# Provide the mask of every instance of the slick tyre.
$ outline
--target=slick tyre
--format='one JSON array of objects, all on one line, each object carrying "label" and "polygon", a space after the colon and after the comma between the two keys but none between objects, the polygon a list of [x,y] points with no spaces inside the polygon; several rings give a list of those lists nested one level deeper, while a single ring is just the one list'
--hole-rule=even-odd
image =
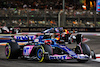
[{"label": "slick tyre", "polygon": [[90,56],[90,51],[91,53],[89,46],[85,44],[81,44],[81,46],[83,50],[83,54],[88,54],[86,55]]},{"label": "slick tyre", "polygon": [[[81,48],[79,46],[77,46],[75,51],[77,54],[82,54],[82,53],[86,55],[90,56],[90,49],[89,46],[85,44],[81,44]],[[77,59],[78,62],[83,63],[87,62],[89,60],[89,58],[84,60],[84,59],[82,60],[82,59]],[[82,48],[82,49],[81,49]]]},{"label": "slick tyre", "polygon": [[15,42],[10,42],[6,44],[5,49],[6,58],[9,59],[17,59],[19,55],[19,47],[17,43]]},{"label": "slick tyre", "polygon": [[41,45],[39,45],[36,51],[36,55],[38,59],[38,62],[43,62],[44,60],[44,53],[45,51],[43,46]]},{"label": "slick tyre", "polygon": [[91,51],[91,55],[92,59],[96,59],[96,56],[94,51],[92,49]]},{"label": "slick tyre", "polygon": [[53,54],[53,50],[51,46],[52,45],[47,45],[43,44],[42,46],[43,46],[46,53],[47,51],[49,55],[52,55]]}]

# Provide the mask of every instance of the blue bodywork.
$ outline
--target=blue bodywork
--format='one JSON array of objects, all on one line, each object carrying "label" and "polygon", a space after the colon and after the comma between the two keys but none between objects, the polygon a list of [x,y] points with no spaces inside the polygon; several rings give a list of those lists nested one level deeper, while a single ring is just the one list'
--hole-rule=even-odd
[{"label": "blue bodywork", "polygon": [[67,47],[67,46],[56,43],[57,40],[55,39],[50,39],[52,38],[47,39],[43,39],[44,35],[40,35],[42,36],[39,36],[35,39],[39,39],[39,42],[37,43],[41,43],[37,45],[39,45],[43,44],[45,40],[50,40],[54,43],[50,45],[53,47],[56,47],[61,49],[68,53],[72,58],[81,59],[90,58],[87,56],[80,56],[78,55],[73,51]]}]

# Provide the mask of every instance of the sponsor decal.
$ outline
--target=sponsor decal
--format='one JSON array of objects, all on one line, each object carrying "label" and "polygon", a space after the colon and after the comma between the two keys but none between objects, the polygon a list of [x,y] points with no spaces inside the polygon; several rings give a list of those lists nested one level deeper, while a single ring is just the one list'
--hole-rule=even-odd
[{"label": "sponsor decal", "polygon": [[49,56],[50,60],[58,59],[59,60],[64,60],[68,57],[65,55],[62,55],[58,56]]},{"label": "sponsor decal", "polygon": [[15,36],[14,38],[18,40],[28,40],[29,37],[29,40],[33,40],[37,37],[34,35],[32,36]]},{"label": "sponsor decal", "polygon": [[39,42],[39,39],[35,39],[34,42]]},{"label": "sponsor decal", "polygon": [[31,52],[31,51],[34,46],[25,46],[23,50],[23,55],[27,55],[28,56]]},{"label": "sponsor decal", "polygon": [[29,51],[30,47],[26,46],[28,47],[24,47],[23,52],[24,55],[29,55]]}]

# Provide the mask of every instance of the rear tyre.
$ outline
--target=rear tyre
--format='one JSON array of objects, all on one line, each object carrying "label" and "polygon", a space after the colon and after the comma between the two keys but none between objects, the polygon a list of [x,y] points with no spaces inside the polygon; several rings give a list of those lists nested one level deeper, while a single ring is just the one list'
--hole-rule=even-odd
[{"label": "rear tyre", "polygon": [[[90,49],[89,46],[85,44],[81,44],[81,46],[80,47],[78,46],[75,48],[75,53],[77,53],[77,54],[84,54],[84,55],[87,55],[90,56]],[[87,62],[89,60],[89,58],[87,60],[77,59],[77,61],[83,63]],[[81,47],[81,48],[80,48]]]},{"label": "rear tyre", "polygon": [[88,54],[86,55],[90,56],[90,51],[91,53],[89,46],[85,44],[81,44],[81,46],[83,50],[83,54]]},{"label": "rear tyre", "polygon": [[19,47],[17,43],[15,42],[10,42],[6,44],[5,49],[6,58],[9,59],[17,59],[19,56]]},{"label": "rear tyre", "polygon": [[44,44],[41,46],[43,46],[46,53],[47,51],[49,55],[52,55],[53,54],[53,50],[51,46],[52,45],[48,45]]},{"label": "rear tyre", "polygon": [[94,51],[92,49],[91,51],[91,55],[92,59],[96,59],[96,56]]},{"label": "rear tyre", "polygon": [[81,44],[80,46],[76,46],[75,51],[75,53],[79,54],[83,54],[82,53],[87,55],[90,56],[90,50],[89,46],[85,44]]},{"label": "rear tyre", "polygon": [[[81,50],[79,46],[78,45],[75,49],[75,53],[78,54],[82,54]],[[78,59],[76,60],[80,63],[84,63],[88,61],[89,60],[84,60]]]}]

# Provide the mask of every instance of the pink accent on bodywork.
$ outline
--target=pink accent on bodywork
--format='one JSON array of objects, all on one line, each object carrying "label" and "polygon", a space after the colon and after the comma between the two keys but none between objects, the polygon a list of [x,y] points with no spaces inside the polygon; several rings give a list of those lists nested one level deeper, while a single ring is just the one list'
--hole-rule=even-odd
[{"label": "pink accent on bodywork", "polygon": [[[30,54],[34,46],[36,45],[28,45],[24,47],[24,49],[23,49],[23,55],[26,55],[26,56],[30,55]],[[29,48],[29,50],[26,50],[26,53],[24,52],[24,49],[27,47]],[[28,52],[27,52],[28,51]]]},{"label": "pink accent on bodywork", "polygon": [[32,50],[34,46],[34,45],[30,46],[30,48],[29,52],[30,54]]},{"label": "pink accent on bodywork", "polygon": [[14,36],[14,39],[16,39],[16,36]]},{"label": "pink accent on bodywork", "polygon": [[10,48],[6,47],[5,49],[5,53],[7,56],[7,50]]},{"label": "pink accent on bodywork", "polygon": [[81,43],[79,43],[79,46],[81,50],[81,53],[83,53],[82,46],[81,48]]},{"label": "pink accent on bodywork", "polygon": [[34,35],[34,39],[36,39],[36,35]]},{"label": "pink accent on bodywork", "polygon": [[65,59],[72,59],[72,57],[68,57]]},{"label": "pink accent on bodywork", "polygon": [[60,56],[62,55],[55,54],[52,56]]}]

